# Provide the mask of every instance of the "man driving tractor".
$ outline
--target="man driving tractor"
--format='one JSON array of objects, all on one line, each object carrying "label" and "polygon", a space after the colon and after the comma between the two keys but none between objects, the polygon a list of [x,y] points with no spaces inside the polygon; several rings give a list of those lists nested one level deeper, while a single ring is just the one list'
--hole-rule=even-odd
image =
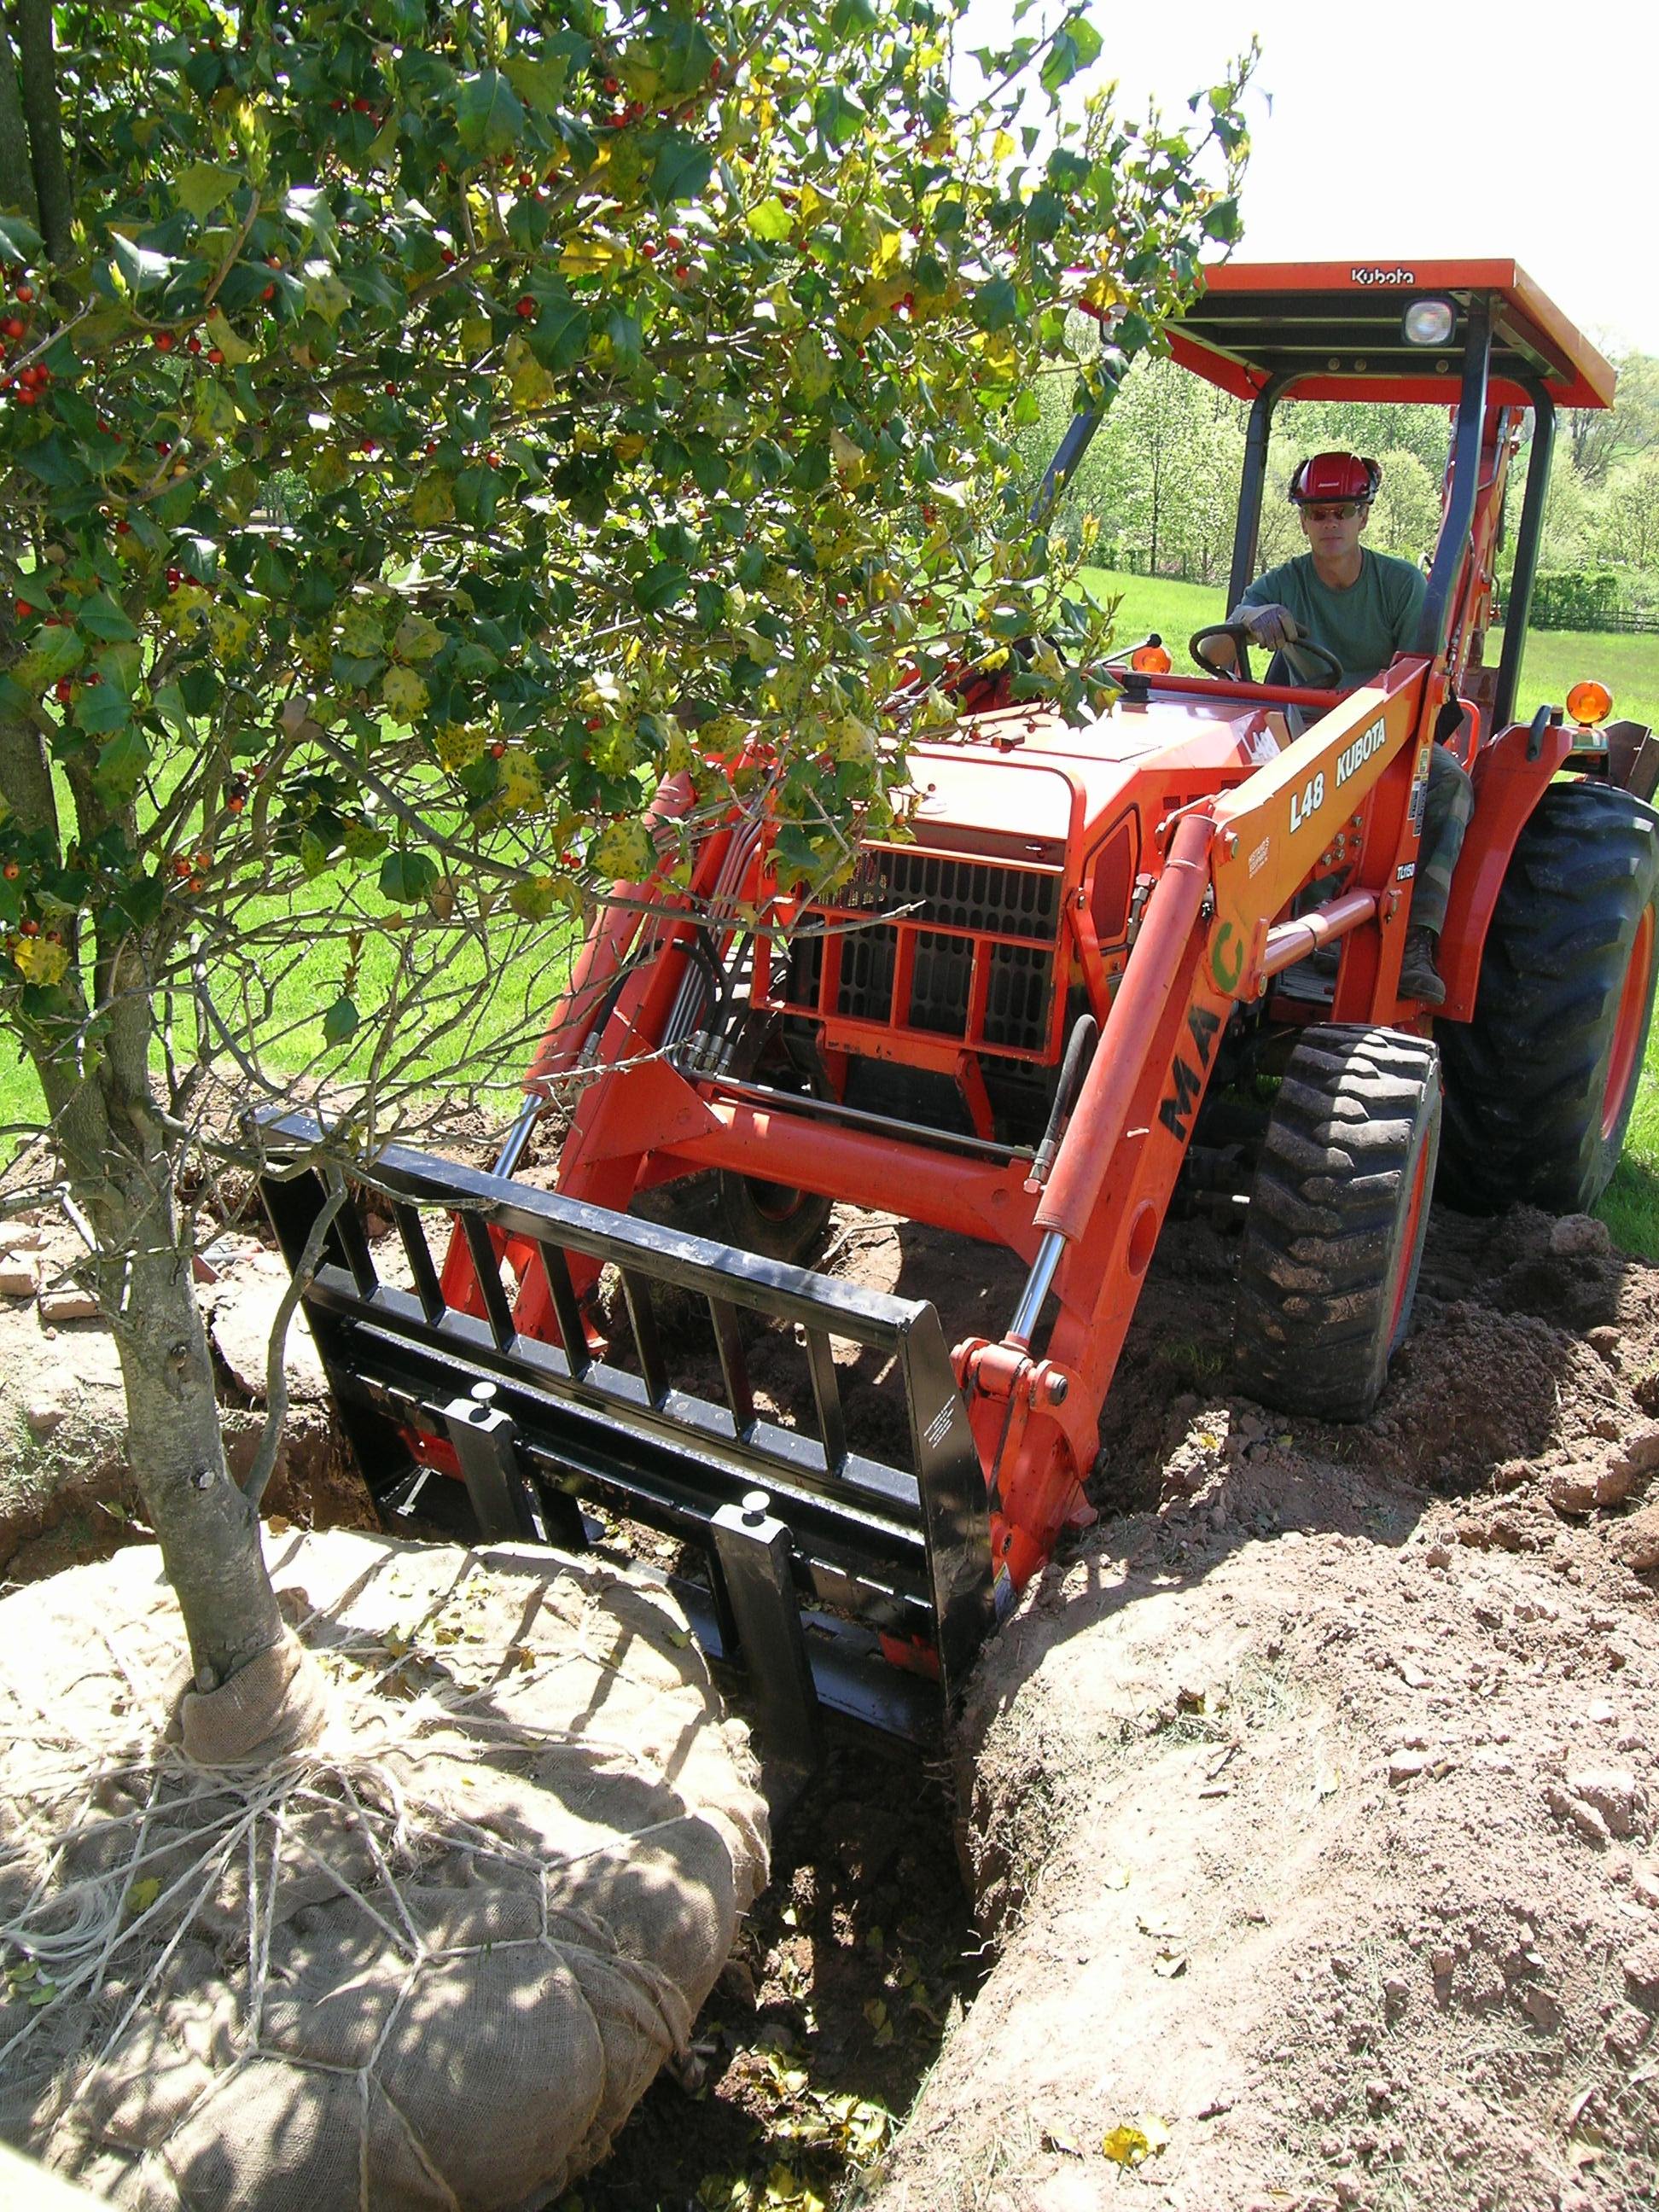
[{"label": "man driving tractor", "polygon": [[[1366,684],[1413,641],[1425,594],[1425,579],[1416,565],[1360,544],[1382,472],[1376,461],[1343,452],[1326,452],[1304,461],[1294,472],[1289,489],[1310,550],[1267,572],[1250,585],[1227,621],[1248,629],[1264,648],[1273,649],[1294,672],[1297,641],[1305,637],[1337,658],[1348,684]],[[1454,872],[1474,806],[1473,787],[1462,767],[1441,743],[1432,748],[1411,910],[1400,976],[1400,994],[1431,1006],[1443,1003],[1446,990],[1435,961]],[[1228,649],[1219,639],[1212,651],[1224,662]]]}]

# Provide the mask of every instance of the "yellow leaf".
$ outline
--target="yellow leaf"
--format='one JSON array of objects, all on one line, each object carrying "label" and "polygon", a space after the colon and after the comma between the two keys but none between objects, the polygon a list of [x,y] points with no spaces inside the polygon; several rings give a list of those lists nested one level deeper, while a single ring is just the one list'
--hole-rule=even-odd
[{"label": "yellow leaf", "polygon": [[252,357],[257,349],[239,337],[222,311],[216,308],[207,317],[206,331],[211,345],[222,351],[226,363],[234,367]]},{"label": "yellow leaf", "polygon": [[430,698],[427,684],[413,670],[395,664],[387,669],[380,681],[381,697],[389,717],[402,724],[413,723],[424,711]]},{"label": "yellow leaf", "polygon": [[561,255],[559,267],[567,276],[602,275],[615,264],[626,259],[626,250],[611,240],[592,232],[586,232],[568,240]]},{"label": "yellow leaf", "polygon": [[1121,2124],[1107,2133],[1102,2142],[1102,2151],[1108,2160],[1123,2168],[1137,2168],[1150,2156],[1160,2154],[1168,2145],[1168,2131],[1160,2119],[1142,2116],[1137,2122]]},{"label": "yellow leaf", "polygon": [[147,1911],[161,1896],[161,1884],[159,1878],[151,1877],[133,1883],[128,1893],[127,1903],[129,1913],[135,1917]]},{"label": "yellow leaf", "polygon": [[27,982],[52,987],[61,981],[70,963],[66,947],[43,937],[21,939],[12,951],[14,962]]}]

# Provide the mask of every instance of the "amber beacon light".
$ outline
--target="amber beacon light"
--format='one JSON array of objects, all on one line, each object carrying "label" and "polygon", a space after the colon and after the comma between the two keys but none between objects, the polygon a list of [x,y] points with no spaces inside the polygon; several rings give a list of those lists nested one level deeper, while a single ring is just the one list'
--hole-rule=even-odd
[{"label": "amber beacon light", "polygon": [[1575,684],[1567,693],[1565,702],[1567,714],[1580,726],[1595,726],[1609,716],[1613,704],[1612,695],[1604,685],[1595,680],[1586,680]]}]

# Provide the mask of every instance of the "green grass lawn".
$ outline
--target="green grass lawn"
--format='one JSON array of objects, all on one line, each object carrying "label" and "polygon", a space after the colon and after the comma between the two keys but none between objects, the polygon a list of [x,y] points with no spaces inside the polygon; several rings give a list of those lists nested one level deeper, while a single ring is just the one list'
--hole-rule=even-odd
[{"label": "green grass lawn", "polygon": [[[1547,631],[1531,635],[1523,660],[1517,705],[1520,715],[1529,716],[1544,701],[1561,704],[1571,684],[1590,677],[1603,682],[1613,693],[1615,714],[1659,726],[1659,635]],[[1659,1022],[1656,1022],[1621,1162],[1598,1210],[1619,1243],[1630,1251],[1659,1261]],[[1227,610],[1222,589],[1093,569],[1085,574],[1097,598],[1121,594],[1116,617],[1116,645],[1122,646],[1156,630],[1170,649],[1177,672],[1197,672],[1185,647],[1194,631],[1223,619]],[[1502,648],[1502,631],[1492,632],[1487,647],[1488,662],[1495,662]]]}]

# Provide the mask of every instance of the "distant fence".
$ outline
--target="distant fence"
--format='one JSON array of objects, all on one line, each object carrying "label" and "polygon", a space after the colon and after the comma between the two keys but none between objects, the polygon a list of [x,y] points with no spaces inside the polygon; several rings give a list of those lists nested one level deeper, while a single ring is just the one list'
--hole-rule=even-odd
[{"label": "distant fence", "polygon": [[[1619,608],[1603,609],[1573,620],[1552,610],[1539,611],[1534,605],[1529,626],[1534,631],[1568,630],[1588,633],[1659,634],[1659,612]],[[1505,611],[1495,603],[1491,618],[1493,625],[1502,625]]]}]

